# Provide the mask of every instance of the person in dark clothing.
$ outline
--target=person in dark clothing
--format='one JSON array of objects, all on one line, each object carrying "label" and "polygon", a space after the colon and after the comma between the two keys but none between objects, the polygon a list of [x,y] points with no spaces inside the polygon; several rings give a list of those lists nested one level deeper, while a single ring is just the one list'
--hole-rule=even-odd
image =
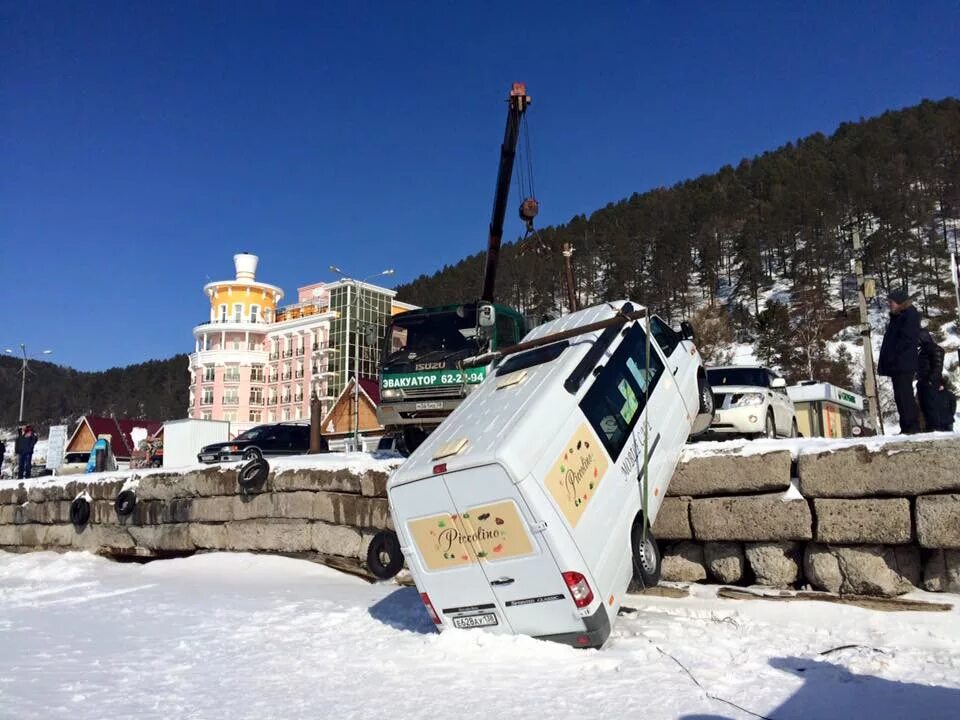
[{"label": "person in dark clothing", "polygon": [[941,380],[943,372],[945,354],[943,349],[938,346],[928,330],[920,330],[917,376],[917,397],[927,431],[934,431],[943,430],[944,419],[940,418],[938,395],[944,388]]},{"label": "person in dark clothing", "polygon": [[918,348],[920,337],[920,317],[909,296],[905,290],[894,290],[888,296],[890,319],[882,343],[879,356],[878,374],[891,378],[902,434],[914,434],[920,432],[919,411],[914,397],[913,384],[918,368]]},{"label": "person in dark clothing", "polygon": [[944,375],[941,379],[941,387],[935,396],[935,404],[937,409],[939,420],[939,425],[937,429],[942,431],[953,432],[956,413],[957,401],[956,396],[951,389],[948,377]]},{"label": "person in dark clothing", "polygon": [[6,442],[4,440],[0,440],[0,479],[3,475],[3,465],[5,457],[6,446]]},{"label": "person in dark clothing", "polygon": [[23,479],[29,479],[31,475],[32,461],[32,457],[37,438],[33,431],[32,426],[27,425],[22,435],[17,438],[15,449],[19,457],[18,478]]}]

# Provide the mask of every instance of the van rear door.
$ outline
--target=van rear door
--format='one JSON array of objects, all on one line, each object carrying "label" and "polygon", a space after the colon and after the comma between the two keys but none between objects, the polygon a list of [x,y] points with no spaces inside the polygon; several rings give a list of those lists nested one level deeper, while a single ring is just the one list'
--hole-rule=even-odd
[{"label": "van rear door", "polygon": [[390,500],[395,517],[409,518],[397,528],[404,546],[413,550],[407,557],[420,590],[427,593],[434,608],[444,625],[465,627],[471,624],[505,632],[511,631],[505,615],[479,563],[479,559],[471,543],[465,542],[466,530],[448,491],[442,474],[394,487],[390,491]]},{"label": "van rear door", "polygon": [[447,489],[459,514],[473,551],[492,591],[507,620],[516,633],[539,636],[583,631],[583,625],[563,578],[562,571],[574,569],[559,567],[538,522],[541,518],[535,518],[505,469],[499,463],[453,472],[443,476]]}]

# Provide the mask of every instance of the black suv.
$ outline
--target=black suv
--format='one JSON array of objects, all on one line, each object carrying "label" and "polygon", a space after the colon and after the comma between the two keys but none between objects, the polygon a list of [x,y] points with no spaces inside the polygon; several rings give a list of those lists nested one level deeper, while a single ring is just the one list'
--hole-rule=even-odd
[{"label": "black suv", "polygon": [[[248,459],[258,454],[266,457],[307,454],[310,446],[310,426],[304,423],[278,423],[256,426],[239,435],[232,441],[217,443],[203,447],[198,456],[199,462],[208,464]],[[321,440],[321,452],[326,450],[326,442]]]}]

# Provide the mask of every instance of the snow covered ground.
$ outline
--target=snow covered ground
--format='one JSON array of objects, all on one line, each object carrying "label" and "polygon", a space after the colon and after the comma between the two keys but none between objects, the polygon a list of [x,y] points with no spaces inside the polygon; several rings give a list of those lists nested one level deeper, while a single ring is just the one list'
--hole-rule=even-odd
[{"label": "snow covered ground", "polygon": [[[693,587],[693,597],[678,599],[631,595],[626,602],[638,612],[619,619],[610,642],[602,651],[581,651],[528,638],[494,636],[478,631],[435,632],[414,589],[366,582],[305,561],[240,554],[213,554],[141,565],[119,564],[83,553],[0,554],[0,718],[232,718],[584,718],[756,718],[956,718],[960,707],[960,611],[887,613],[815,602],[738,601],[718,599],[710,587]],[[960,596],[914,594],[915,598],[960,604]]]}]

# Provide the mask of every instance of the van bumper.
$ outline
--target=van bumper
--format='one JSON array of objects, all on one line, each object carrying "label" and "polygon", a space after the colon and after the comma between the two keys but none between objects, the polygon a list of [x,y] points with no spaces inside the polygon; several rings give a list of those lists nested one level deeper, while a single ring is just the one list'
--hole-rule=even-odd
[{"label": "van bumper", "polygon": [[537,636],[537,639],[560,643],[579,648],[600,648],[610,636],[611,624],[605,606],[601,605],[593,615],[582,618],[585,627],[584,631],[549,635]]}]

